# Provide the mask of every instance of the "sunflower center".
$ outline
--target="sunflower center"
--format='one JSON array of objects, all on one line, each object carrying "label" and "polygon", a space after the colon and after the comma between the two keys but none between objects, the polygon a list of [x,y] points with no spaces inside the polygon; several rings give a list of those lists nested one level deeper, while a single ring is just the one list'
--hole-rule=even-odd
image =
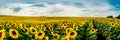
[{"label": "sunflower center", "polygon": [[52,28],[51,26],[49,30],[52,30]]},{"label": "sunflower center", "polygon": [[27,29],[25,29],[25,32],[27,32]]},{"label": "sunflower center", "polygon": [[7,25],[7,27],[10,27],[10,25]]},{"label": "sunflower center", "polygon": [[114,23],[111,24],[114,25]]},{"label": "sunflower center", "polygon": [[44,28],[41,29],[44,30]]},{"label": "sunflower center", "polygon": [[15,26],[15,24],[12,25]]},{"label": "sunflower center", "polygon": [[52,27],[49,28],[52,29]]},{"label": "sunflower center", "polygon": [[72,36],[76,33],[73,32],[71,32],[70,35]]},{"label": "sunflower center", "polygon": [[92,32],[94,31],[93,29]]},{"label": "sunflower center", "polygon": [[8,24],[7,26],[9,26]]},{"label": "sunflower center", "polygon": [[46,38],[43,38],[43,40],[46,40]]},{"label": "sunflower center", "polygon": [[78,29],[73,29],[76,30]]},{"label": "sunflower center", "polygon": [[68,30],[68,34],[70,32],[69,28]]},{"label": "sunflower center", "polygon": [[38,33],[38,36],[41,36],[42,34],[43,33]]},{"label": "sunflower center", "polygon": [[56,34],[54,37],[55,39],[59,37],[57,36]]},{"label": "sunflower center", "polygon": [[32,28],[32,32],[35,32],[34,28],[33,30]]},{"label": "sunflower center", "polygon": [[0,37],[2,37],[2,32],[0,32]]},{"label": "sunflower center", "polygon": [[12,31],[12,34],[14,35],[18,34],[14,31]]}]

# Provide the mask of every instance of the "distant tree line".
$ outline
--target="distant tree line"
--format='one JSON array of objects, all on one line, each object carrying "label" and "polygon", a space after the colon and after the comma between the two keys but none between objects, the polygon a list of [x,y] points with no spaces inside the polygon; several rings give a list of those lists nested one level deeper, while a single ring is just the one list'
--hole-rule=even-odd
[{"label": "distant tree line", "polygon": [[106,18],[115,18],[120,19],[120,15],[119,15],[115,17],[111,16],[107,16]]}]

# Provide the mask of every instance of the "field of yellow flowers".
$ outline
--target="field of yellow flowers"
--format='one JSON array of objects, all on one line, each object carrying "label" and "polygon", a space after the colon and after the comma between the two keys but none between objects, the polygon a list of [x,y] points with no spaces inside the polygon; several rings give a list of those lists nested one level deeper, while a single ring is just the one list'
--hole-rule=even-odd
[{"label": "field of yellow flowers", "polygon": [[19,17],[12,16],[8,17],[7,16],[3,17],[0,17],[0,40],[120,40],[120,21],[119,19],[103,18],[98,18],[82,17],[21,17],[23,16]]}]

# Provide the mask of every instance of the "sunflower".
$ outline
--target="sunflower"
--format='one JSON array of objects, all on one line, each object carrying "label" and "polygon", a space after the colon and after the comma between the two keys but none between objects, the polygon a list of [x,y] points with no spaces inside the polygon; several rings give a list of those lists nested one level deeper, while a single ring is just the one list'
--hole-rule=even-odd
[{"label": "sunflower", "polygon": [[73,28],[75,32],[76,31],[78,30],[78,26],[77,28]]},{"label": "sunflower", "polygon": [[51,31],[53,31],[53,27],[49,27],[47,28]]},{"label": "sunflower", "polygon": [[37,25],[39,25],[39,28],[41,26],[45,26],[43,25],[45,24],[41,23]]},{"label": "sunflower", "polygon": [[0,40],[4,40],[2,39],[5,38],[5,30],[0,30]]},{"label": "sunflower", "polygon": [[60,30],[64,28],[65,30],[66,26],[65,28],[64,24],[60,24],[58,28]]},{"label": "sunflower", "polygon": [[97,33],[97,29],[91,28],[90,33]]},{"label": "sunflower", "polygon": [[54,24],[55,23],[52,23],[48,24],[48,26],[53,26]]},{"label": "sunflower", "polygon": [[76,39],[77,33],[78,32],[72,31],[74,32],[70,32],[68,35],[69,37],[74,39],[75,37]]},{"label": "sunflower", "polygon": [[113,22],[112,22],[109,24],[113,27],[115,27],[116,24]]},{"label": "sunflower", "polygon": [[71,28],[67,28],[66,30],[66,34],[69,34],[71,30],[69,29]]},{"label": "sunflower", "polygon": [[119,24],[115,23],[115,27],[119,26]]},{"label": "sunflower", "polygon": [[51,25],[47,25],[47,27],[53,27]]},{"label": "sunflower", "polygon": [[56,40],[60,38],[60,35],[56,33],[53,34],[53,39]]},{"label": "sunflower", "polygon": [[30,33],[35,34],[37,33],[37,29],[33,27],[30,27]]},{"label": "sunflower", "polygon": [[35,39],[43,39],[43,38],[45,35],[46,34],[42,31],[35,34]]},{"label": "sunflower", "polygon": [[44,27],[40,29],[42,29],[42,31],[44,31],[46,30],[46,27]]},{"label": "sunflower", "polygon": [[11,26],[8,22],[6,25],[7,28],[10,28]]},{"label": "sunflower", "polygon": [[61,26],[68,26],[67,23],[65,23]]},{"label": "sunflower", "polygon": [[68,24],[72,22],[70,21],[64,21],[64,23]]},{"label": "sunflower", "polygon": [[79,26],[83,26],[85,23],[86,22],[80,22]]},{"label": "sunflower", "polygon": [[72,27],[76,32],[78,30],[78,26],[74,26]]},{"label": "sunflower", "polygon": [[9,34],[13,39],[19,38],[18,37],[19,35],[17,30],[13,29],[10,29]]},{"label": "sunflower", "polygon": [[64,36],[66,37],[62,38],[62,40],[70,40],[68,36]]},{"label": "sunflower", "polygon": [[26,29],[23,29],[26,35],[30,34],[29,33],[29,32],[28,28],[24,28]]},{"label": "sunflower", "polygon": [[72,31],[74,31],[74,29],[72,28],[67,28],[66,30],[66,34],[68,34]]},{"label": "sunflower", "polygon": [[13,23],[12,26],[17,26],[17,24],[15,23]]},{"label": "sunflower", "polygon": [[49,37],[47,36],[42,38],[44,39],[42,40],[49,40]]},{"label": "sunflower", "polygon": [[58,27],[59,31],[60,30],[64,28],[61,26]]}]

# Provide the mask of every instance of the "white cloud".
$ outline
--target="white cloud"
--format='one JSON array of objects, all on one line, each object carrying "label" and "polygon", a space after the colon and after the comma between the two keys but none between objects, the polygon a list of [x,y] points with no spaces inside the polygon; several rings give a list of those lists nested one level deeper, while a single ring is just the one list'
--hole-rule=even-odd
[{"label": "white cloud", "polygon": [[[118,13],[114,11],[110,11],[111,8],[113,8],[111,5],[105,2],[101,3],[102,4],[104,5],[98,5],[100,6],[96,5],[90,5],[94,3],[80,2],[84,4],[84,6],[82,7],[77,7],[69,5],[70,6],[66,5],[58,4],[51,5],[47,4],[45,6],[47,7],[40,7],[30,6],[34,4],[30,4],[16,3],[7,5],[10,7],[8,8],[0,8],[0,14],[9,15],[7,14],[12,15],[27,16],[93,16],[91,17],[95,16],[93,17],[100,16],[104,17],[110,15],[111,15],[115,16],[119,14]],[[13,7],[21,7],[22,9],[18,12],[17,13],[15,12],[11,9]]]},{"label": "white cloud", "polygon": [[14,11],[9,8],[0,8],[0,15],[14,15],[16,13]]}]

